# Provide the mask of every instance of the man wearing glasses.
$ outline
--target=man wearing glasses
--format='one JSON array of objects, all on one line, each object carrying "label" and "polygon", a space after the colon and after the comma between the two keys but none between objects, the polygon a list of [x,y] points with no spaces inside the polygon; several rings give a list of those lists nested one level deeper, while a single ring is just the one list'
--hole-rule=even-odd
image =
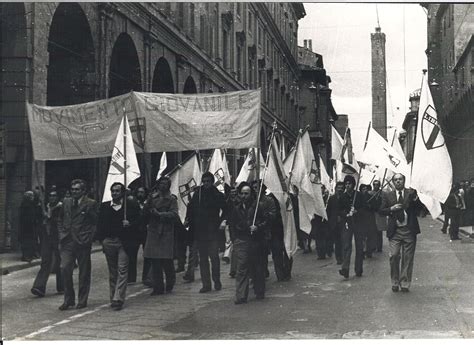
[{"label": "man wearing glasses", "polygon": [[90,288],[91,274],[91,247],[96,230],[96,226],[98,215],[97,204],[95,200],[89,199],[86,195],[86,184],[84,180],[76,179],[71,182],[71,190],[72,198],[64,199],[64,203],[58,224],[59,238],[59,247],[61,259],[61,273],[63,277],[64,287],[64,302],[59,308],[59,310],[65,310],[75,305],[75,294],[73,280],[73,273],[74,263],[77,258],[79,269],[79,286],[78,303],[75,309],[81,309],[86,307]]}]

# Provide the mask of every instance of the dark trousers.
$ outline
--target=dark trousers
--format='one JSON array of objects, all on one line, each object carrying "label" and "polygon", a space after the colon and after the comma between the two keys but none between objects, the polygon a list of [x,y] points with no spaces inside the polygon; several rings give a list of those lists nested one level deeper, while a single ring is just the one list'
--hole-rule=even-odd
[{"label": "dark trousers", "polygon": [[198,247],[197,242],[194,242],[193,244],[189,246],[188,260],[188,264],[184,276],[185,277],[190,280],[194,280],[194,273],[195,269],[197,266],[199,259]]},{"label": "dark trousers", "polygon": [[336,259],[338,262],[342,262],[343,256],[342,234],[342,233],[344,229],[344,225],[343,223],[339,223],[334,226],[330,231],[331,246],[334,250],[335,255]]},{"label": "dark trousers", "polygon": [[[60,256],[58,247],[57,243],[57,239],[50,238],[52,236],[45,235],[43,238],[41,252],[41,264],[40,269],[33,284],[33,288],[37,289],[45,293],[47,282],[50,275],[52,271],[56,271],[56,288],[57,292],[61,292],[64,290],[63,286],[63,282],[61,272],[59,268],[60,262]],[[56,269],[53,267],[56,266]]]},{"label": "dark trousers", "polygon": [[236,274],[237,265],[237,261],[235,251],[235,249],[234,244],[231,251],[230,264],[230,270],[229,275],[231,276],[235,276]]},{"label": "dark trousers", "polygon": [[[153,290],[160,293],[173,291],[172,290],[176,281],[176,276],[173,259],[150,259],[152,267],[153,275]],[[166,278],[166,289],[163,277],[163,271]]]},{"label": "dark trousers", "polygon": [[445,211],[445,215],[442,228],[441,231],[446,232],[446,231],[448,228],[450,216],[450,213]]},{"label": "dark trousers", "polygon": [[265,293],[265,267],[264,258],[266,256],[263,243],[257,241],[236,239],[234,242],[234,249],[233,247],[236,263],[236,300],[238,301],[247,300],[249,291],[249,279],[252,278],[255,295],[263,297]]},{"label": "dark trousers", "polygon": [[[219,240],[210,240],[208,241],[198,241],[197,246],[199,255],[200,271],[201,276],[202,284],[204,288],[211,288],[211,271],[212,273],[212,280],[215,284],[220,282],[220,271],[219,246]],[[211,270],[209,264],[209,259],[211,263]]]},{"label": "dark trousers", "polygon": [[378,252],[382,251],[383,245],[383,232],[377,230],[376,241],[376,249]]},{"label": "dark trousers", "polygon": [[354,236],[355,244],[355,274],[363,274],[364,240],[366,235],[358,226],[353,224],[352,220],[348,220],[351,222],[348,227],[346,227],[342,233],[343,254],[343,258],[342,269],[348,271],[349,271],[352,251],[352,239]]},{"label": "dark trousers", "polygon": [[135,243],[131,244],[127,244],[126,251],[128,255],[129,259],[128,274],[128,283],[132,283],[136,282],[137,276],[137,260],[138,252],[140,245],[139,243]]},{"label": "dark trousers", "polygon": [[[173,288],[176,281],[176,273],[174,270],[174,266],[173,259],[151,259],[151,265],[153,272],[153,291],[162,293],[166,291],[166,292],[170,292]],[[163,279],[163,272],[165,273],[166,281],[166,288]]]},{"label": "dark trousers", "polygon": [[373,225],[372,223],[367,229],[366,232],[367,234],[365,244],[365,252],[370,255],[377,250],[377,236],[378,230],[376,229],[375,220]]},{"label": "dark trousers", "polygon": [[291,279],[292,259],[289,259],[285,249],[284,241],[282,238],[274,237],[271,240],[271,247],[272,257],[274,264],[275,273],[278,281],[285,281]]},{"label": "dark trousers", "polygon": [[67,239],[60,244],[59,248],[61,260],[61,273],[63,278],[64,290],[64,303],[71,304],[75,304],[75,293],[73,281],[73,271],[75,262],[77,259],[79,270],[79,283],[78,304],[87,304],[88,297],[90,289],[91,275],[91,245],[79,245],[71,239]]},{"label": "dark trousers", "polygon": [[451,221],[449,227],[449,232],[450,238],[451,240],[459,238],[459,228],[461,221],[462,214],[462,210],[451,210],[450,213],[450,217]]}]

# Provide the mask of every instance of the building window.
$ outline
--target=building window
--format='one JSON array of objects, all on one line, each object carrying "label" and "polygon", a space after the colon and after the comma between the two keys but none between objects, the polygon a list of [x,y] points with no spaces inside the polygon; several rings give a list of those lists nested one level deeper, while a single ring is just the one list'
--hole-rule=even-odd
[{"label": "building window", "polygon": [[237,4],[236,8],[237,16],[239,16],[240,18],[242,10],[242,5],[239,1],[238,3],[237,1],[236,6]]},{"label": "building window", "polygon": [[249,33],[252,33],[253,29],[252,25],[253,23],[253,15],[251,11],[249,9],[248,14],[248,29]]},{"label": "building window", "polygon": [[201,15],[200,18],[200,43],[201,49],[206,50],[205,44],[206,32],[206,20],[204,15]]},{"label": "building window", "polygon": [[177,5],[177,16],[176,21],[177,19],[177,25],[181,28],[183,28],[184,24],[184,3],[180,2]]},{"label": "building window", "polygon": [[195,34],[195,7],[194,3],[190,3],[190,35],[194,40]]},{"label": "building window", "polygon": [[254,75],[253,59],[249,57],[248,62],[248,68],[249,74],[248,72],[249,77],[248,79],[249,89],[254,89]]},{"label": "building window", "polygon": [[240,81],[242,80],[241,76],[242,70],[242,48],[239,44],[237,47],[237,80]]},{"label": "building window", "polygon": [[229,33],[228,31],[224,29],[223,32],[223,39],[222,43],[223,43],[222,49],[223,65],[224,69],[227,69],[229,66]]}]

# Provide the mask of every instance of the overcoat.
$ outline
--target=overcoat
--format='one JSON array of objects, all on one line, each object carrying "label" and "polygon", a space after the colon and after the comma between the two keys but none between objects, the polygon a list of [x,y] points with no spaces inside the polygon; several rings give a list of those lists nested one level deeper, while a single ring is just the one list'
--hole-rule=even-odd
[{"label": "overcoat", "polygon": [[153,197],[149,199],[144,208],[145,216],[148,220],[146,241],[144,251],[144,257],[152,259],[173,259],[175,255],[175,226],[179,220],[177,199],[176,196],[170,194],[168,195]]}]

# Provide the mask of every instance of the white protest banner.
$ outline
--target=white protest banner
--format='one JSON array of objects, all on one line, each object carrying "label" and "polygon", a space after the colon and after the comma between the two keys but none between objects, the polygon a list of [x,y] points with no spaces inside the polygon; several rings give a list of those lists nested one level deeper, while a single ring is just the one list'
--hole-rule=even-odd
[{"label": "white protest banner", "polygon": [[260,126],[260,90],[246,90],[219,94],[163,94],[134,92],[104,100],[68,106],[52,107],[27,104],[27,110],[35,160],[61,160],[94,158],[111,156],[116,134],[123,116],[127,115],[134,140],[136,152],[165,152],[193,150],[199,149],[226,148],[239,149],[259,146],[258,137]]},{"label": "white protest banner", "polygon": [[135,92],[137,109],[138,114],[146,119],[146,129],[145,152],[198,150],[216,148],[224,149],[225,148],[240,149],[259,146],[258,140],[260,127],[260,90],[244,90],[219,94],[215,93],[203,94],[159,94]]}]

